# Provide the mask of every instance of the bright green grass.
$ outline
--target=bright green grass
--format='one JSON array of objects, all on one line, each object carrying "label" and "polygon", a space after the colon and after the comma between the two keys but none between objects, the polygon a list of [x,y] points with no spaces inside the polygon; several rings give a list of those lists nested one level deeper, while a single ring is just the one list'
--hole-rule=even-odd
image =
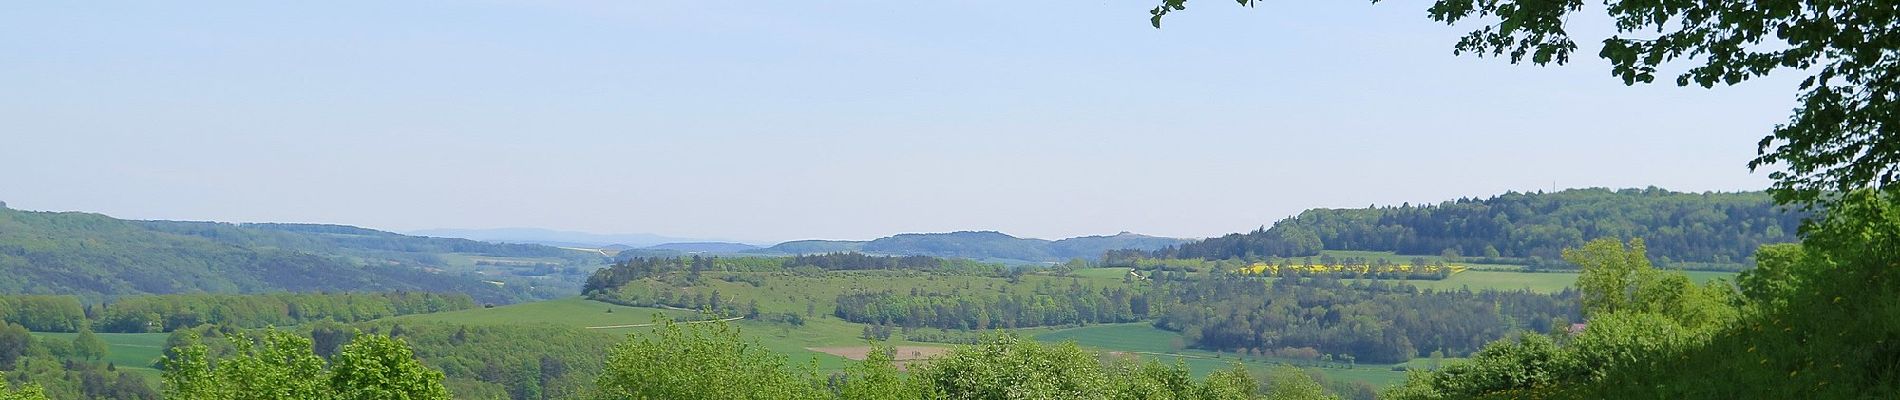
[{"label": "bright green grass", "polygon": [[1098,280],[1109,280],[1119,282],[1126,277],[1131,269],[1123,267],[1112,267],[1110,268],[1089,268],[1076,270],[1071,273],[1072,276]]},{"label": "bright green grass", "polygon": [[[146,377],[150,382],[157,382],[160,372],[152,366],[163,357],[163,348],[169,336],[167,333],[98,333],[97,336],[108,345],[108,354],[103,360],[113,364],[117,369]],[[33,332],[37,340],[56,340],[70,343],[77,333],[53,333]]]},{"label": "bright green grass", "polygon": [[[1096,325],[1048,331],[1034,336],[1038,340],[1048,342],[1073,341],[1081,346],[1102,351],[1134,353],[1146,358],[1156,358],[1164,362],[1183,361],[1195,376],[1204,376],[1213,371],[1228,368],[1236,362],[1257,373],[1263,373],[1269,368],[1291,361],[1266,357],[1237,357],[1231,353],[1222,354],[1203,350],[1178,348],[1181,341],[1178,334],[1155,328],[1146,323]],[[1394,365],[1382,364],[1361,364],[1351,367],[1335,364],[1328,367],[1315,369],[1332,379],[1367,383],[1377,387],[1385,387],[1402,381],[1405,373],[1393,370]]]}]

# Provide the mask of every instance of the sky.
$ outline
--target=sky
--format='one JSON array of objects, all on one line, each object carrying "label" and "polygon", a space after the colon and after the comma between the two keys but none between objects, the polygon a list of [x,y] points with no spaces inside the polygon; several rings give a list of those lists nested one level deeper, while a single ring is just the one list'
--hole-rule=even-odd
[{"label": "sky", "polygon": [[636,1],[26,2],[0,3],[0,200],[17,209],[98,212],[121,218],[349,224],[384,229],[531,227],[605,233],[646,233],[767,243],[795,239],[868,239],[896,233],[992,230],[1041,239],[1130,232],[1199,238],[1254,229],[1310,208],[1422,203],[1555,188],[1656,186],[1681,191],[1760,190],[1768,185],[1767,173],[1747,170],[1756,142],[1793,109],[1796,77],[1778,76],[1729,87],[1624,86],[1595,55],[1601,39],[1615,33],[1600,15],[1570,21],[1581,48],[1570,66],[1537,67],[1451,54],[1456,38],[1475,26],[1450,27],[1426,19],[1423,3],[1267,2],[1256,8],[1199,0],[1155,30],[1146,17],[1155,1],[974,1],[660,2]]}]

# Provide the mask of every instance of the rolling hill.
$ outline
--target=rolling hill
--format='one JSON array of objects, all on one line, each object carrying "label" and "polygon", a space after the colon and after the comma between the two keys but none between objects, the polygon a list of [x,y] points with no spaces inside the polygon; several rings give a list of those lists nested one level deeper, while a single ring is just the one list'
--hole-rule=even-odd
[{"label": "rolling hill", "polygon": [[1600,237],[1644,238],[1650,256],[1660,262],[1693,268],[1734,270],[1744,268],[1759,245],[1794,241],[1804,215],[1775,205],[1770,195],[1764,192],[1706,193],[1675,192],[1652,187],[1645,189],[1575,189],[1549,193],[1509,193],[1484,199],[1462,199],[1435,204],[1390,206],[1353,209],[1312,209],[1253,232],[1232,234],[1162,249],[1153,255],[1164,258],[1201,258],[1208,259],[1315,256],[1322,250],[1388,251],[1406,255],[1451,255],[1533,265],[1561,265],[1561,251]]},{"label": "rolling hill", "polygon": [[1115,235],[1070,238],[1052,241],[1041,239],[1017,237],[994,231],[961,231],[946,233],[914,233],[900,234],[868,241],[807,240],[786,242],[764,249],[749,251],[758,254],[806,254],[856,251],[875,254],[896,255],[917,255],[985,260],[1012,260],[1022,262],[1055,262],[1074,258],[1095,259],[1108,250],[1132,249],[1149,251],[1186,242],[1188,240],[1141,235],[1125,232]]},{"label": "rolling hill", "polygon": [[469,240],[415,237],[349,226],[298,224],[238,224],[201,222],[122,220],[99,214],[72,212],[37,212],[0,208],[0,293],[67,294],[99,299],[128,295],[202,292],[247,293],[278,291],[413,291],[465,293],[483,302],[506,303],[529,298],[525,289],[486,282],[494,279],[471,272],[448,272],[446,255],[457,254],[491,257],[532,257],[550,262],[597,262],[585,253],[543,246],[483,243]]},{"label": "rolling hill", "polygon": [[620,245],[632,248],[639,248],[671,243],[703,241],[694,239],[640,233],[622,234],[605,234],[554,230],[538,228],[492,228],[488,229],[429,229],[406,232],[410,235],[467,239],[487,242],[535,244],[564,247],[578,247],[597,248],[616,245]]}]

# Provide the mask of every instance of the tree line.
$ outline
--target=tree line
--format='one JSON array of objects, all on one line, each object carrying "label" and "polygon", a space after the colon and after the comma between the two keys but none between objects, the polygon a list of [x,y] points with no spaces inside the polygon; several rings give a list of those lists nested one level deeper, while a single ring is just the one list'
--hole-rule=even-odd
[{"label": "tree line", "polygon": [[1002,293],[990,295],[957,291],[946,293],[929,292],[913,289],[908,293],[886,291],[844,294],[837,297],[834,315],[846,321],[869,324],[901,326],[910,328],[927,327],[946,329],[979,330],[1101,323],[1133,322],[1148,319],[1151,311],[1150,302],[1146,294],[1128,287],[1097,287],[1076,283],[1063,287],[1045,284],[1034,288],[1030,293]]},{"label": "tree line", "polygon": [[1316,256],[1320,250],[1390,251],[1408,255],[1438,255],[1476,258],[1503,263],[1562,266],[1561,251],[1599,237],[1643,237],[1649,244],[1652,256],[1660,263],[1731,269],[1744,265],[1759,245],[1794,241],[1802,219],[1809,214],[1779,207],[1767,192],[1724,193],[1685,193],[1653,188],[1641,189],[1578,189],[1549,193],[1509,193],[1485,199],[1464,198],[1435,205],[1408,205],[1353,209],[1314,209],[1246,234],[1233,234],[1156,250],[1150,254],[1158,258],[1243,259]]},{"label": "tree line", "polygon": [[[412,291],[465,293],[483,302],[508,303],[531,297],[536,292],[515,286],[495,287],[472,275],[430,272],[422,267],[444,265],[415,257],[435,257],[434,253],[403,252],[400,245],[392,244],[383,249],[361,249],[312,238],[323,235],[241,227],[225,224],[172,223],[121,220],[98,214],[18,211],[0,208],[0,271],[0,293],[77,295],[94,302],[124,296],[202,292],[239,293],[341,291]],[[419,238],[399,236],[374,239],[407,243]],[[412,250],[444,250],[452,247],[422,246]]]},{"label": "tree line", "polygon": [[1237,274],[1208,274],[1192,280],[1161,281],[1157,290],[1162,311],[1154,323],[1155,327],[1180,332],[1187,346],[1255,355],[1267,355],[1308,350],[1336,358],[1376,363],[1398,363],[1432,353],[1455,356],[1475,351],[1487,343],[1519,331],[1543,331],[1578,320],[1575,290],[1545,295],[1528,291],[1422,291],[1409,285],[1373,280],[1346,280],[1327,278],[1285,278],[1270,282]]},{"label": "tree line", "polygon": [[1683,273],[1656,269],[1646,256],[1647,240],[1593,242],[1564,256],[1584,270],[1578,282],[1586,325],[1580,331],[1528,334],[1491,343],[1466,361],[1452,363],[1437,372],[1410,375],[1403,385],[1386,392],[1389,399],[1498,398],[1795,398],[1836,399],[1895,398],[1900,392],[1900,347],[1894,338],[1900,330],[1900,304],[1893,301],[1900,292],[1900,277],[1893,268],[1900,263],[1900,192],[1861,191],[1842,195],[1823,218],[1809,225],[1802,243],[1764,246],[1757,255],[1758,265],[1734,283],[1692,284]]},{"label": "tree line", "polygon": [[181,294],[126,297],[102,304],[86,304],[77,296],[0,296],[0,319],[39,332],[78,332],[85,330],[119,333],[165,332],[207,324],[252,328],[271,326],[288,326],[317,321],[357,322],[401,315],[473,309],[478,305],[469,295],[413,292],[389,292],[385,293],[279,293],[246,295],[232,294]]},{"label": "tree line", "polygon": [[992,275],[1007,273],[1008,269],[998,264],[984,263],[963,259],[949,259],[925,256],[875,256],[852,251],[787,257],[704,257],[696,255],[688,257],[634,257],[621,260],[609,267],[596,271],[583,286],[582,293],[592,296],[626,286],[630,282],[647,278],[682,279],[688,284],[697,282],[705,271],[738,272],[872,270],[917,270],[944,273],[958,273]]}]

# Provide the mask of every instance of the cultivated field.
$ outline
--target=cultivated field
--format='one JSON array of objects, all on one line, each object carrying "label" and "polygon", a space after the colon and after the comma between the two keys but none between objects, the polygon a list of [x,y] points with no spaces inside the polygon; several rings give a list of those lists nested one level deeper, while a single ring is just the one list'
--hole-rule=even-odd
[{"label": "cultivated field", "polygon": [[[793,365],[815,364],[821,374],[840,371],[870,350],[870,342],[861,337],[867,325],[843,321],[832,315],[837,297],[844,294],[875,291],[959,293],[978,296],[1027,292],[1044,285],[1068,286],[1078,281],[1100,287],[1124,286],[1128,268],[1093,268],[1074,271],[1069,276],[1025,275],[1015,282],[999,277],[933,274],[913,271],[840,271],[810,275],[787,272],[707,272],[693,292],[716,292],[726,301],[756,305],[761,314],[792,313],[805,318],[803,326],[744,319],[728,322],[740,329],[740,335],[786,357]],[[1107,353],[1157,359],[1170,363],[1181,359],[1197,377],[1238,362],[1252,370],[1262,371],[1282,362],[1314,368],[1334,379],[1382,386],[1402,381],[1405,367],[1428,367],[1429,360],[1419,359],[1403,364],[1357,364],[1240,355],[1184,348],[1177,333],[1157,329],[1145,322],[1074,327],[1048,327],[1009,330],[1018,335],[1048,342],[1074,341],[1087,348]],[[474,310],[396,317],[391,320],[434,321],[478,325],[544,324],[597,330],[610,334],[637,335],[648,333],[656,315],[683,321],[705,320],[712,317],[687,310],[621,306],[577,298],[563,299]],[[1540,292],[1559,291],[1575,282],[1576,273],[1533,273],[1507,270],[1511,266],[1488,266],[1458,273],[1443,281],[1415,280],[1407,283],[1435,290],[1527,289]],[[916,363],[955,347],[948,344],[907,341],[900,331],[885,344],[898,346],[897,359]],[[1697,281],[1734,276],[1729,273],[1690,272]],[[1368,254],[1340,254],[1364,258]],[[1410,262],[1410,256],[1392,260]]]},{"label": "cultivated field", "polygon": [[[96,333],[98,337],[108,345],[108,353],[104,360],[114,365],[116,369],[147,377],[150,383],[157,384],[161,372],[153,367],[163,356],[163,348],[169,336],[167,333]],[[32,334],[38,340],[53,340],[71,342],[77,333],[54,333],[36,332]]]}]

